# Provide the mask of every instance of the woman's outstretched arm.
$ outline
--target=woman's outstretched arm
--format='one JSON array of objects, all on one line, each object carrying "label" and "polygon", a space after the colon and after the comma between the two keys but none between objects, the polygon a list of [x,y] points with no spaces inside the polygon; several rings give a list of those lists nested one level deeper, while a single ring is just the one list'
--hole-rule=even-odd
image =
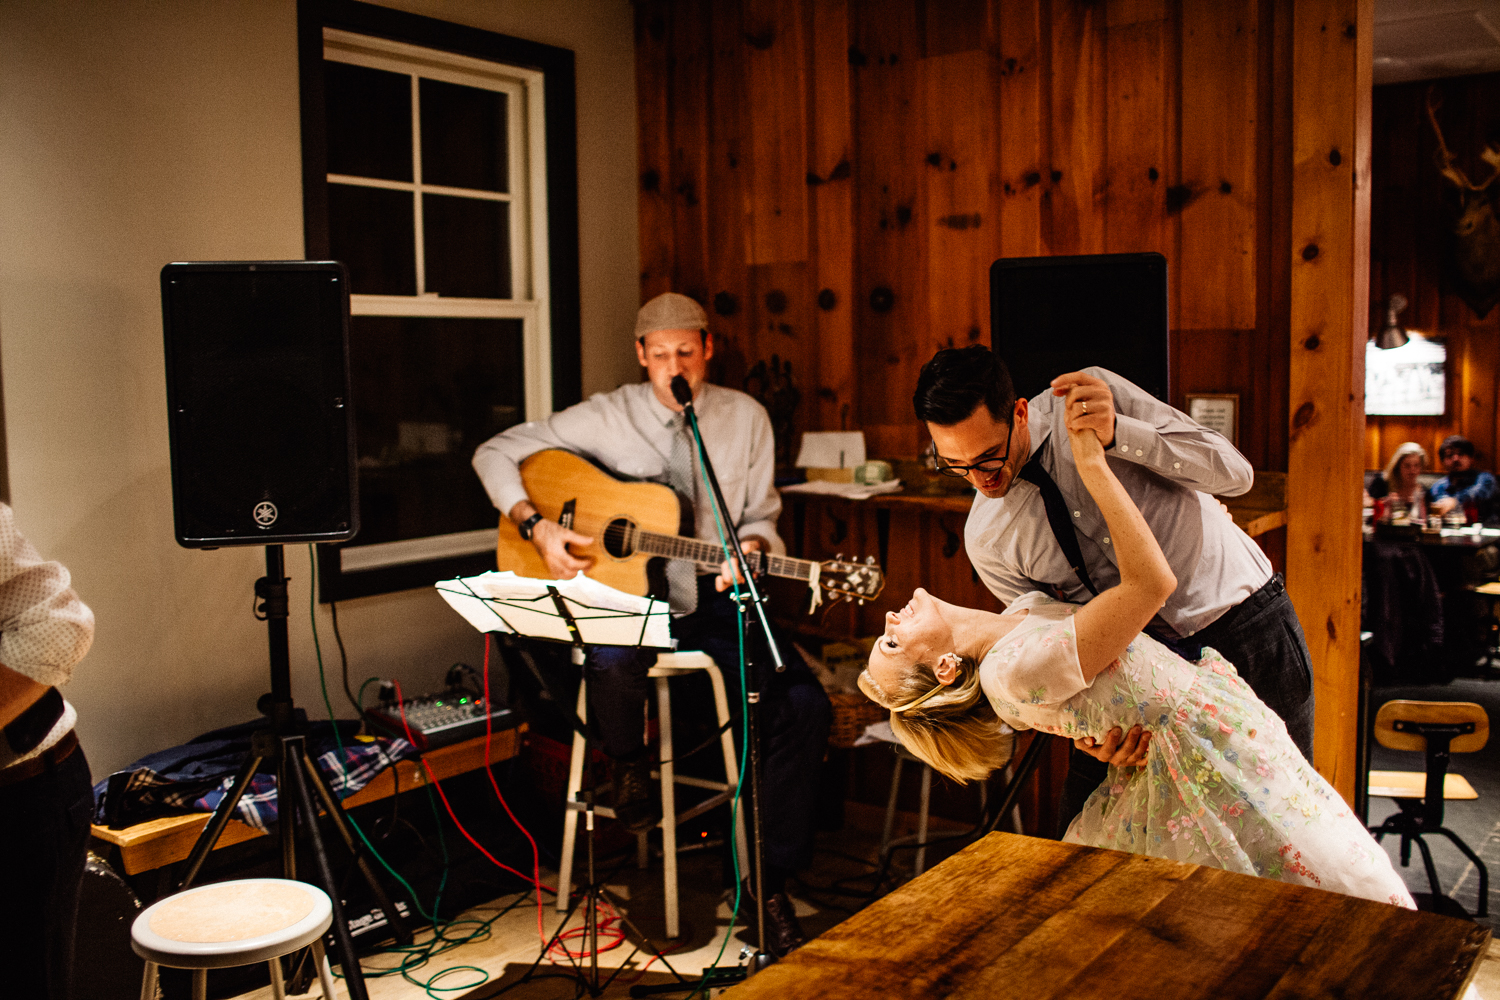
[{"label": "woman's outstretched arm", "polygon": [[1121,582],[1100,594],[1077,612],[1074,619],[1080,665],[1085,679],[1090,681],[1118,658],[1159,610],[1176,587],[1178,582],[1159,546],[1136,505],[1108,465],[1102,444],[1093,429],[1074,430],[1069,418],[1069,438],[1080,477],[1103,514],[1115,551]]}]

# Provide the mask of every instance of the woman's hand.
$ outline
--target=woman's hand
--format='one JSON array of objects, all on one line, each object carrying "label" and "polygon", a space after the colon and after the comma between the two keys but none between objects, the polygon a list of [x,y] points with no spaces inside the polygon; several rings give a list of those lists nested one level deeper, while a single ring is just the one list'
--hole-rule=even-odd
[{"label": "woman's hand", "polygon": [[1058,376],[1051,381],[1050,386],[1054,396],[1064,397],[1066,428],[1071,432],[1078,429],[1093,429],[1103,446],[1106,450],[1114,441],[1116,417],[1112,392],[1107,383],[1096,377],[1080,372],[1070,372]]}]

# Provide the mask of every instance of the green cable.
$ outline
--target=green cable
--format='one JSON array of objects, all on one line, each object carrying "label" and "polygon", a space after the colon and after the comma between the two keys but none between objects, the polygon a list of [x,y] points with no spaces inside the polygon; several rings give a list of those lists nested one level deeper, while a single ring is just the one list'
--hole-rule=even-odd
[{"label": "green cable", "polygon": [[[510,911],[526,897],[524,893],[489,920],[459,919],[443,922],[436,917],[449,875],[450,861],[432,787],[427,785],[428,799],[436,819],[440,847],[443,858],[443,872],[433,905],[433,914],[423,908],[415,890],[380,854],[351,815],[345,814],[347,821],[382,867],[405,888],[413,904],[423,918],[431,924],[433,936],[428,942],[407,946],[395,945],[382,949],[381,953],[404,955],[397,965],[384,969],[360,970],[368,978],[381,978],[398,974],[409,983],[422,989],[431,997],[441,1000],[438,994],[472,990],[489,981],[489,974],[478,966],[462,965],[440,970],[424,981],[414,977],[411,973],[439,955],[463,945],[489,938],[491,924]],[[316,620],[317,569],[314,546],[308,544],[311,578],[309,611],[321,690],[341,759],[346,755],[328,691]],[[455,986],[435,986],[439,979],[460,971],[476,972],[481,977],[478,981]],[[475,925],[475,930],[461,937],[448,937],[449,930],[459,925]],[[361,703],[364,690],[374,678],[369,678],[360,688]],[[335,974],[343,978],[341,969]]]},{"label": "green cable", "polygon": [[[740,687],[743,720],[741,740],[740,774],[736,783],[729,834],[733,842],[738,825],[741,794],[744,786],[744,772],[748,762],[749,710],[747,689],[745,643],[745,629],[738,630]],[[731,846],[731,853],[736,879],[735,900],[728,929],[710,968],[717,966],[735,929],[739,914],[744,881],[740,870],[738,850]],[[727,561],[732,558],[726,530],[717,503],[710,504],[721,548]],[[699,469],[706,488],[713,490],[706,476],[707,458],[695,418],[693,422],[695,440],[700,458]],[[699,983],[686,1000],[690,1000],[706,987],[707,978],[701,974]],[[738,580],[731,577],[731,586],[736,602],[742,601]],[[741,566],[744,572],[749,573],[749,566]]]}]

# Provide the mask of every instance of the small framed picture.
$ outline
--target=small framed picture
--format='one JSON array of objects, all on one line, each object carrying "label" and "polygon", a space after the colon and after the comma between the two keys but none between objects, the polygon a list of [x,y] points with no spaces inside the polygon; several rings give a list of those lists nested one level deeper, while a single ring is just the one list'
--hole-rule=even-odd
[{"label": "small framed picture", "polygon": [[1233,446],[1238,446],[1237,436],[1238,394],[1186,394],[1187,414],[1195,421],[1208,428],[1224,435]]}]

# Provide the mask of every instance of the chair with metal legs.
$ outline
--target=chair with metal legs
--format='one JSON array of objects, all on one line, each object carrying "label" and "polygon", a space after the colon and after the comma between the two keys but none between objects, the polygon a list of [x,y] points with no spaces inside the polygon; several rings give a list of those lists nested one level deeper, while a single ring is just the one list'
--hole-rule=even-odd
[{"label": "chair with metal legs", "polygon": [[[1369,828],[1378,841],[1387,833],[1401,836],[1400,859],[1403,866],[1409,865],[1411,844],[1419,847],[1432,891],[1431,910],[1467,916],[1460,906],[1442,893],[1432,856],[1424,837],[1435,833],[1447,837],[1479,872],[1477,916],[1487,916],[1488,871],[1484,863],[1457,834],[1443,826],[1445,799],[1478,799],[1477,793],[1461,775],[1448,772],[1449,754],[1478,751],[1486,745],[1488,734],[1488,714],[1476,703],[1395,700],[1385,703],[1377,714],[1373,731],[1378,742],[1389,749],[1425,752],[1426,767],[1424,772],[1369,771],[1368,795],[1393,797],[1400,808],[1380,825]],[[1419,905],[1427,901],[1419,897]]]}]

